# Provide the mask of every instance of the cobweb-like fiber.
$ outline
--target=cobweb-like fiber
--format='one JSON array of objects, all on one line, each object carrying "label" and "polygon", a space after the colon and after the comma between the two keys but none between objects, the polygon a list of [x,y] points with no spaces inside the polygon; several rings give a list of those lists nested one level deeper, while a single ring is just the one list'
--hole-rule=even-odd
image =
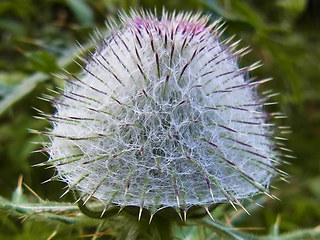
[{"label": "cobweb-like fiber", "polygon": [[122,16],[122,27],[113,27],[110,35],[104,37],[102,46],[89,56],[81,74],[68,81],[63,94],[53,102],[57,113],[52,116],[53,128],[49,134],[52,142],[49,152],[51,157],[47,162],[56,167],[59,176],[68,184],[70,189],[75,189],[87,196],[92,196],[108,204],[146,208],[154,212],[165,207],[175,207],[186,209],[195,205],[204,206],[224,202],[239,203],[238,199],[249,198],[259,193],[267,193],[270,181],[277,171],[274,166],[277,157],[272,148],[273,141],[271,124],[266,124],[266,114],[262,111],[263,103],[256,93],[256,86],[264,81],[254,82],[246,79],[247,73],[258,66],[256,64],[240,69],[236,59],[242,54],[242,50],[235,51],[236,44],[219,41],[219,23],[207,24],[208,18],[197,15],[185,14],[169,15],[165,12],[160,20],[151,14],[134,12],[129,16]]}]

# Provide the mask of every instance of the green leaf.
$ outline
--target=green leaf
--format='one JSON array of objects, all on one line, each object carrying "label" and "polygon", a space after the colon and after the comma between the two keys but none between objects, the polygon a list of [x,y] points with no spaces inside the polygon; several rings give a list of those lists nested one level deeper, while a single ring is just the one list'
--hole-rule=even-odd
[{"label": "green leaf", "polygon": [[[9,31],[17,37],[18,36],[23,36],[25,34],[25,30],[22,28],[22,24],[21,26],[18,21],[11,19],[0,19],[0,29],[5,29]],[[1,4],[0,7],[1,9]],[[0,12],[1,14],[1,10]]]},{"label": "green leaf", "polygon": [[0,116],[3,114],[10,108],[19,101],[25,96],[29,94],[38,84],[47,80],[49,76],[41,73],[35,73],[29,77],[24,80],[21,84],[19,84],[15,87],[7,94],[6,94],[0,102]]},{"label": "green leaf", "polygon": [[[8,109],[21,100],[26,96],[33,90],[41,83],[49,79],[50,75],[37,72],[32,75],[24,80],[19,84],[14,87],[0,102],[0,116],[4,114]],[[74,48],[69,51],[66,51],[62,57],[57,60],[58,66],[65,68],[73,63],[73,59],[82,54],[87,50],[91,49],[93,46],[93,42],[83,46],[83,49]]]},{"label": "green leaf", "polygon": [[293,232],[288,233],[278,236],[280,237],[274,238],[267,238],[265,239],[276,240],[306,240],[310,239],[311,240],[315,239],[319,239],[320,235],[320,228],[319,226],[312,229],[303,229],[297,230]]},{"label": "green leaf", "polygon": [[278,221],[275,225],[276,230],[272,232],[270,236],[256,236],[242,232],[233,227],[227,226],[220,222],[216,221],[212,221],[210,218],[206,217],[201,220],[201,223],[227,239],[240,240],[295,240],[306,239],[304,240],[311,239],[317,239],[320,235],[320,230],[319,226],[315,228],[311,229],[302,229],[288,233],[284,234],[278,235]]},{"label": "green leaf", "polygon": [[208,0],[203,0],[205,5],[210,9],[219,15],[229,20],[239,22],[244,22],[256,28],[261,28],[262,26],[261,16],[250,6],[246,3],[241,1],[236,0],[232,0],[230,1],[230,5],[228,5],[228,7],[222,5],[221,1],[213,0],[212,1]]},{"label": "green leaf", "polygon": [[286,11],[294,16],[297,16],[302,13],[305,9],[307,5],[307,0],[280,0],[282,1],[278,1],[278,5],[286,10]]},{"label": "green leaf", "polygon": [[246,3],[241,1],[235,0],[233,0],[231,1],[233,10],[238,17],[238,19],[243,21],[255,27],[256,28],[261,28],[262,26],[261,15],[260,15],[251,7]]},{"label": "green leaf", "polygon": [[94,15],[91,8],[88,5],[84,0],[67,0],[67,3],[78,19],[82,25],[87,26],[89,26],[93,24],[94,20]]},{"label": "green leaf", "polygon": [[53,56],[48,53],[43,51],[38,51],[40,52],[27,53],[26,55],[30,60],[33,67],[33,69],[37,70],[44,73],[53,73],[57,71],[59,69],[57,65],[56,60]]},{"label": "green leaf", "polygon": [[243,240],[257,240],[261,239],[261,238],[242,232],[238,230],[233,227],[227,226],[220,222],[216,221],[212,221],[209,217],[206,217],[201,220],[201,223],[210,228],[215,232],[222,236],[228,238],[226,239]]}]

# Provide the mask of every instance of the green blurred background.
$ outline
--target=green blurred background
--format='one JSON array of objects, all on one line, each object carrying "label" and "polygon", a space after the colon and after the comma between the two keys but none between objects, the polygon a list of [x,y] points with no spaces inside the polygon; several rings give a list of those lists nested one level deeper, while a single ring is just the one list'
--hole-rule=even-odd
[{"label": "green blurred background", "polygon": [[[259,78],[274,77],[273,81],[263,86],[260,90],[272,89],[281,94],[271,99],[280,103],[276,106],[269,107],[265,110],[285,113],[289,117],[278,120],[279,124],[291,126],[292,132],[288,137],[287,147],[293,150],[294,159],[289,159],[291,165],[284,165],[280,168],[291,174],[290,184],[275,180],[272,192],[282,200],[268,200],[263,204],[265,208],[260,208],[237,224],[236,227],[260,227],[264,229],[255,231],[256,234],[265,233],[275,224],[277,217],[281,233],[302,228],[311,228],[320,225],[320,66],[320,1],[316,0],[183,0],[163,1],[139,0],[0,0],[0,195],[11,200],[20,175],[23,175],[24,182],[44,199],[58,200],[63,191],[64,184],[57,182],[40,184],[53,175],[55,171],[31,166],[47,159],[46,154],[30,153],[40,147],[32,142],[44,141],[43,137],[30,134],[28,129],[43,130],[51,125],[45,121],[33,118],[37,113],[34,107],[50,113],[54,111],[48,102],[38,99],[45,94],[51,94],[48,89],[56,89],[64,84],[51,74],[61,72],[61,66],[73,72],[79,71],[72,61],[78,51],[77,41],[89,49],[92,44],[90,40],[95,28],[104,30],[104,20],[117,15],[118,11],[143,8],[161,11],[163,5],[169,10],[199,10],[211,15],[213,19],[222,17],[228,27],[224,35],[226,37],[236,34],[237,38],[242,40],[240,47],[251,46],[252,52],[243,58],[240,63],[243,67],[260,59],[264,65],[252,73]],[[28,239],[28,234],[33,231],[31,226],[26,228],[27,220],[22,224],[14,217],[9,218],[3,213],[0,218],[0,239],[10,235],[14,239]],[[71,201],[70,195],[59,201]],[[31,202],[34,198],[31,193],[27,193]]]}]

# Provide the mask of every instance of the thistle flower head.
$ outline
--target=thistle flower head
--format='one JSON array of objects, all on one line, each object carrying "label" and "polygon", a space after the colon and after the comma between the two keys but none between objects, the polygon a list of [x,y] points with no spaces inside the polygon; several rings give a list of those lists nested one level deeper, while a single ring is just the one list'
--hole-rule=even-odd
[{"label": "thistle flower head", "polygon": [[239,69],[237,61],[245,49],[235,51],[237,43],[232,44],[228,41],[222,41],[219,20],[209,26],[207,17],[186,13],[169,15],[165,12],[160,20],[152,14],[132,12],[130,16],[122,16],[122,27],[112,27],[110,35],[103,37],[103,44],[90,54],[81,74],[68,81],[63,94],[53,102],[57,112],[50,118],[53,124],[53,130],[47,134],[51,137],[50,158],[47,163],[56,167],[58,176],[68,184],[69,188],[83,192],[82,198],[94,197],[107,205],[134,206],[150,210],[152,214],[163,208],[172,207],[185,211],[192,206],[209,206],[215,203],[229,202],[240,205],[239,200],[249,198],[259,193],[267,193],[271,178],[276,174],[277,155],[273,149],[274,141],[272,126],[266,122],[266,114],[263,110],[263,101],[256,92],[256,86],[265,81],[253,81],[246,78],[248,72],[259,66],[256,64]]}]

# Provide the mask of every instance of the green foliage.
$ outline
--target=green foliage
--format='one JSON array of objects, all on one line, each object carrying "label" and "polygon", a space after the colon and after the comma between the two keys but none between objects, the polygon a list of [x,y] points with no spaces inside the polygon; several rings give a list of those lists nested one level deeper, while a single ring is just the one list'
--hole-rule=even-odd
[{"label": "green foliage", "polygon": [[[0,187],[1,191],[0,206],[0,239],[61,239],[80,239],[81,235],[109,231],[104,234],[96,234],[90,239],[111,239],[120,223],[121,219],[105,220],[96,220],[84,216],[72,202],[72,196],[63,197],[63,202],[55,202],[63,192],[61,182],[40,184],[54,174],[51,170],[30,167],[35,164],[43,161],[48,157],[41,153],[31,153],[40,147],[32,143],[46,140],[41,137],[30,134],[27,129],[43,130],[49,126],[47,122],[32,118],[38,113],[32,107],[48,112],[54,111],[49,103],[38,99],[44,94],[50,94],[49,89],[57,90],[63,83],[51,73],[61,74],[63,68],[76,73],[79,67],[72,61],[83,51],[91,49],[90,34],[94,35],[94,28],[103,29],[105,19],[116,16],[118,10],[144,7],[161,11],[163,5],[170,10],[201,10],[212,15],[213,19],[221,17],[226,21],[227,28],[225,36],[235,35],[243,40],[243,46],[250,45],[252,52],[241,61],[242,66],[260,59],[265,65],[254,72],[258,78],[274,77],[273,81],[262,87],[261,91],[272,88],[281,94],[272,100],[280,102],[278,106],[270,106],[267,110],[284,112],[289,118],[279,120],[279,124],[292,126],[292,131],[287,144],[297,158],[288,160],[291,164],[280,167],[291,174],[290,183],[278,182],[274,184],[277,188],[271,191],[282,200],[280,201],[262,199],[264,208],[258,208],[249,203],[245,204],[252,216],[248,216],[241,211],[236,212],[228,206],[220,205],[213,213],[214,217],[221,222],[212,222],[208,217],[175,226],[174,231],[176,237],[180,239],[219,239],[219,233],[225,238],[236,239],[251,239],[319,239],[320,209],[319,149],[320,129],[320,49],[318,45],[320,38],[319,0],[271,0],[266,1],[244,0],[161,1],[143,0],[138,1],[128,0],[45,0],[9,0],[0,2],[0,137]],[[17,189],[16,182],[20,175],[24,175],[24,181],[41,196],[47,200],[37,200],[32,193],[23,194],[21,182]],[[82,43],[84,50],[75,46],[77,42]]]},{"label": "green foliage", "polygon": [[67,3],[70,8],[73,12],[74,14],[77,18],[79,22],[83,25],[92,25],[94,22],[94,14],[92,10],[86,2],[82,0],[67,0]]}]

